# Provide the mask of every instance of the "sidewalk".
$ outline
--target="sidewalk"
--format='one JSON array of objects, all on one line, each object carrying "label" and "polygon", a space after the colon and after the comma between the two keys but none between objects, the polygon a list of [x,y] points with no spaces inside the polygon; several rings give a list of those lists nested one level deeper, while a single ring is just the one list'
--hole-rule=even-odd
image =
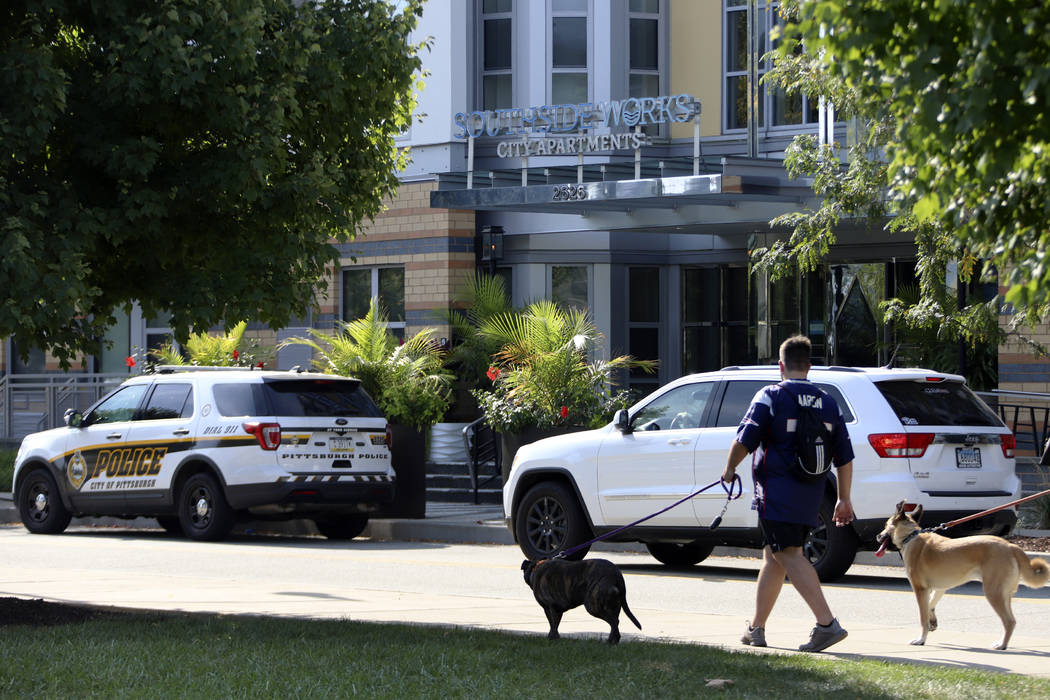
[{"label": "sidewalk", "polygon": [[[842,659],[877,658],[889,661],[926,663],[958,668],[975,668],[1045,677],[1050,675],[1045,663],[1050,650],[1046,639],[1016,635],[1009,652],[991,652],[985,648],[939,644],[916,648],[902,641],[912,629],[877,621],[857,622],[850,625],[850,636],[840,652],[828,654]],[[438,591],[389,593],[384,591],[358,591],[352,615],[363,620],[441,624],[453,618],[461,625],[542,634],[546,628],[532,601],[470,601]],[[504,524],[501,506],[428,502],[426,519],[374,520],[365,534],[373,540],[513,545],[513,537]],[[221,584],[213,580],[202,580],[187,587],[184,580],[169,595],[178,609],[233,613],[288,610],[280,614],[319,616],[348,615],[352,612],[334,606],[329,595],[318,597],[325,605],[306,609],[302,600],[289,601],[288,596],[231,581],[223,585],[235,586],[236,592],[209,589]],[[739,643],[740,617],[706,612],[657,612],[647,610],[646,635],[651,638],[741,650]],[[165,609],[166,596],[154,591],[140,603],[130,596],[125,582],[114,582],[107,571],[85,571],[94,604]],[[22,572],[24,590],[12,584],[9,594],[72,601],[66,582],[50,580],[42,570]],[[902,577],[899,555],[876,559],[871,552],[858,555],[856,573],[860,576],[877,575],[877,570],[864,570],[872,564],[897,567],[891,576]],[[290,535],[312,534],[312,522],[296,521],[240,525],[241,532],[276,528]],[[757,564],[732,557],[757,558],[758,551],[716,547],[713,557],[721,557],[720,566],[754,568]],[[593,549],[617,561],[631,561],[632,553],[646,551],[637,543],[598,543]],[[74,520],[71,527],[102,526],[157,527],[154,520],[143,518],[132,521],[103,518]],[[0,526],[21,527],[10,494],[0,492]],[[803,638],[810,620],[783,620],[785,639]],[[594,630],[590,620],[582,616],[566,626],[566,632]],[[902,591],[889,593],[895,605],[914,605],[911,596]],[[747,649],[748,653],[794,653],[793,646],[763,650]],[[998,624],[990,610],[981,610],[991,624]],[[888,595],[875,587],[871,596]],[[81,591],[87,580],[76,582]],[[214,601],[227,601],[217,609]]]}]

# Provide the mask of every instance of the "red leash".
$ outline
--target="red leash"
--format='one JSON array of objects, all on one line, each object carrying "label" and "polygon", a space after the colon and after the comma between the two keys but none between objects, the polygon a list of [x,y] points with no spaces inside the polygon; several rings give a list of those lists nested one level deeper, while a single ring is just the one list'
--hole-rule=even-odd
[{"label": "red leash", "polygon": [[1050,489],[1048,489],[1032,495],[1015,500],[997,507],[980,512],[942,524],[928,530],[929,531],[937,531],[947,529],[954,526],[998,511],[1032,500],[1048,495],[1050,495]]}]

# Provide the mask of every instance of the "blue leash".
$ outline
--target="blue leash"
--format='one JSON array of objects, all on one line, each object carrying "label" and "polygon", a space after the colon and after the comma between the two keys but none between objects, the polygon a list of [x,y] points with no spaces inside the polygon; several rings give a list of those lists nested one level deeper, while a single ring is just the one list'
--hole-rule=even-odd
[{"label": "blue leash", "polygon": [[720,524],[730,502],[741,497],[742,493],[742,482],[739,475],[735,474],[732,482],[727,485],[721,478],[666,507],[654,513],[583,543],[562,551],[550,558],[555,559],[563,558],[582,549],[655,517],[687,501],[720,483],[726,495],[726,502],[720,513],[711,524],[710,529],[715,530]]}]

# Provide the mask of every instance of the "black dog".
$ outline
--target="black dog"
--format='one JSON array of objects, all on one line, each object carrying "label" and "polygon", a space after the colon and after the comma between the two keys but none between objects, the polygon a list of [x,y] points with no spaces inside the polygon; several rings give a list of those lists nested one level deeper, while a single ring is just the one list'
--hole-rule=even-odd
[{"label": "black dog", "polygon": [[546,559],[535,563],[529,560],[522,561],[525,582],[532,588],[536,599],[544,610],[550,624],[549,640],[559,639],[558,627],[564,612],[582,604],[591,615],[607,622],[612,627],[607,642],[616,645],[621,638],[618,627],[620,607],[639,630],[641,625],[629,609],[626,599],[625,581],[619,569],[612,562],[602,559],[571,561],[563,559]]}]

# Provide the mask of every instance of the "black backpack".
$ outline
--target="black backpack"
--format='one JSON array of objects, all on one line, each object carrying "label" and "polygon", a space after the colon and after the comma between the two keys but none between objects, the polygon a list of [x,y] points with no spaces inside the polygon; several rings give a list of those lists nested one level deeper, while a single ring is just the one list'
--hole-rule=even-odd
[{"label": "black backpack", "polygon": [[826,396],[821,392],[817,394],[796,394],[781,384],[784,389],[795,398],[798,406],[798,414],[795,435],[795,457],[792,463],[794,468],[793,474],[802,481],[814,482],[824,478],[828,473],[831,467],[834,448],[832,433],[826,426],[821,416],[820,403]]}]

